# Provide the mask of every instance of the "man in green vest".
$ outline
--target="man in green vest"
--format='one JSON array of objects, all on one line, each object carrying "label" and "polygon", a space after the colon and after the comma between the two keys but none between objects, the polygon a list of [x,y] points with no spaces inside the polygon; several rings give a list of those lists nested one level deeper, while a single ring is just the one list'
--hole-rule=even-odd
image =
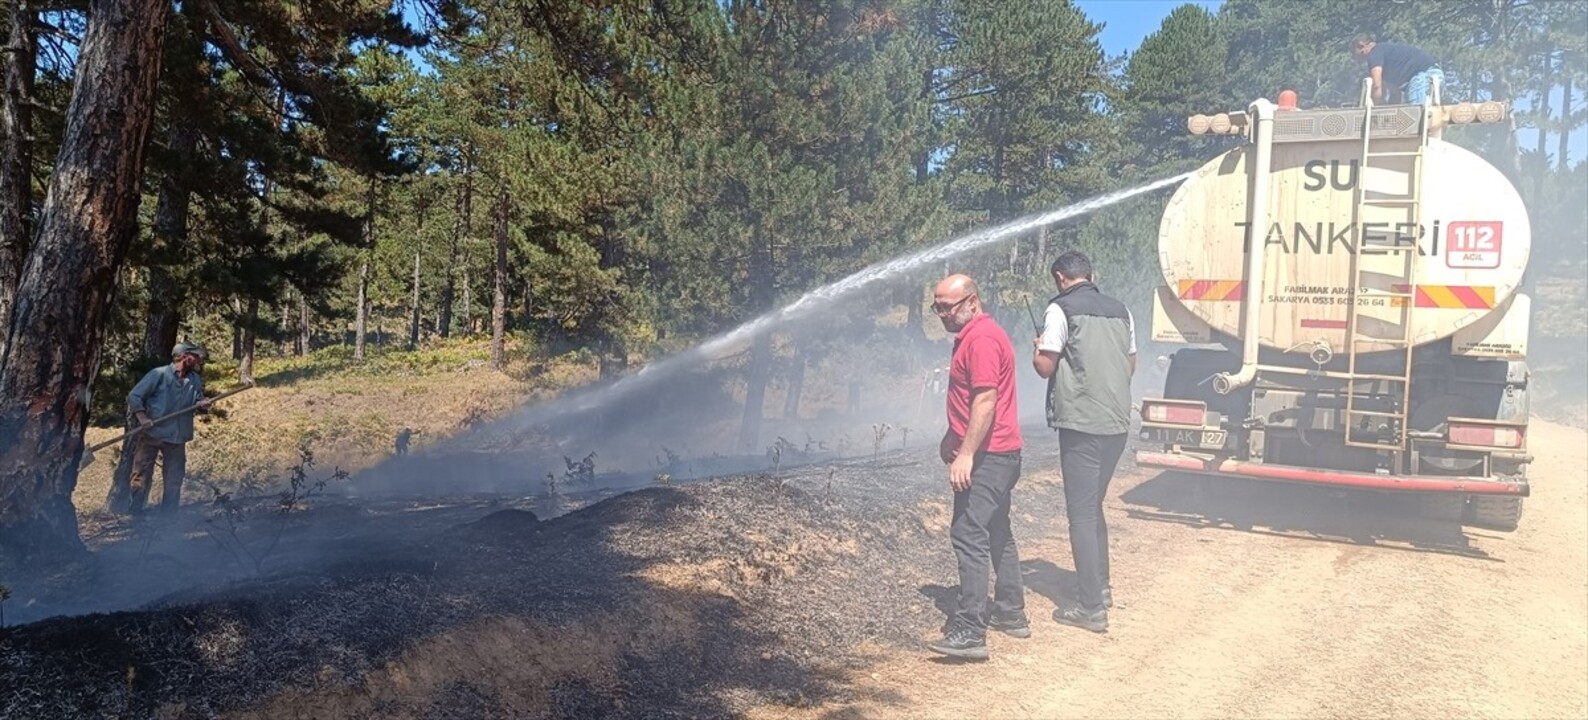
[{"label": "man in green vest", "polygon": [[1102,293],[1093,282],[1093,269],[1086,255],[1071,250],[1057,257],[1050,269],[1060,292],[1047,305],[1043,328],[1035,343],[1033,367],[1047,381],[1047,424],[1060,433],[1060,460],[1070,541],[1079,587],[1079,605],[1055,610],[1055,621],[1097,632],[1107,632],[1107,609],[1112,606],[1106,524],[1101,505],[1129,435],[1131,402],[1130,383],[1137,362],[1133,316],[1121,302]]}]

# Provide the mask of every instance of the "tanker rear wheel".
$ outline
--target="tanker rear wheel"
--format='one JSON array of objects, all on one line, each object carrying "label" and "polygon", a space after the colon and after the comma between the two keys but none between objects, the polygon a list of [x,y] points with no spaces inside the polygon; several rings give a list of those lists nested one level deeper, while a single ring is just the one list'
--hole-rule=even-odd
[{"label": "tanker rear wheel", "polygon": [[1522,511],[1523,498],[1512,497],[1473,496],[1470,505],[1472,522],[1474,526],[1503,531],[1513,531],[1517,529]]}]

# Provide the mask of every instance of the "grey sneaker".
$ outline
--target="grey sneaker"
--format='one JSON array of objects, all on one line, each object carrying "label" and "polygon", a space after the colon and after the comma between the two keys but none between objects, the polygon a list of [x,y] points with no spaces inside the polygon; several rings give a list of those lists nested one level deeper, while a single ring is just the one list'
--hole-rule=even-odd
[{"label": "grey sneaker", "polygon": [[1105,609],[1111,609],[1113,606],[1113,602],[1111,588],[1106,588],[1101,592]]},{"label": "grey sneaker", "polygon": [[1029,620],[1023,612],[1016,615],[1004,616],[993,614],[987,621],[988,628],[1016,638],[1029,638],[1031,634]]},{"label": "grey sneaker", "polygon": [[1053,616],[1055,621],[1061,624],[1078,627],[1097,633],[1106,633],[1108,629],[1107,609],[1103,609],[1094,613],[1088,612],[1078,607],[1071,607],[1055,611]]},{"label": "grey sneaker", "polygon": [[927,644],[928,649],[943,655],[965,659],[976,660],[988,660],[988,652],[985,640],[985,634],[966,628],[954,628],[949,631],[943,639]]}]

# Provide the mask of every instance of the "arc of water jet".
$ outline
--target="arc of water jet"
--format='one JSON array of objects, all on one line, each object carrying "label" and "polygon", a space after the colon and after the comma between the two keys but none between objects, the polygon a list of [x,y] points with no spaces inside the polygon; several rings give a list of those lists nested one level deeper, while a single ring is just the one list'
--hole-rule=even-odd
[{"label": "arc of water jet", "polygon": [[525,427],[562,414],[588,411],[664,378],[676,369],[715,359],[717,353],[782,324],[793,321],[813,312],[825,303],[842,297],[874,283],[928,264],[945,260],[1028,231],[1088,213],[1158,189],[1180,183],[1194,173],[1188,172],[1135,187],[1099,196],[1058,209],[1017,219],[913,254],[875,264],[839,280],[811,291],[783,308],[761,316],[685,351],[646,365],[635,373],[603,388],[590,388],[533,408],[529,408],[492,424]]}]

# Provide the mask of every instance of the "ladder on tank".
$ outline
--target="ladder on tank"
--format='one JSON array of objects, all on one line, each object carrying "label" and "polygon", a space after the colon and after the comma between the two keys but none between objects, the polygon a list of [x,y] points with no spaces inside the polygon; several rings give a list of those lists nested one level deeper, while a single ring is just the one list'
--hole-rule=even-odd
[{"label": "ladder on tank", "polygon": [[[1413,358],[1412,322],[1418,293],[1417,280],[1422,194],[1423,153],[1428,138],[1427,99],[1422,110],[1415,150],[1375,151],[1372,146],[1373,106],[1370,80],[1365,80],[1362,97],[1363,117],[1360,159],[1353,199],[1354,220],[1358,228],[1357,251],[1351,255],[1349,276],[1353,292],[1348,308],[1345,341],[1348,362],[1345,413],[1345,445],[1352,447],[1392,451],[1398,459],[1406,443]],[[1371,168],[1398,170],[1374,164],[1375,160],[1392,159],[1403,164],[1409,158],[1406,192],[1368,197],[1367,180]],[[1388,306],[1398,308],[1398,323],[1383,323],[1384,329],[1393,333],[1367,335],[1361,326],[1361,303],[1384,299]],[[1390,218],[1397,231],[1391,244],[1369,244],[1364,226],[1369,208],[1399,212]],[[1366,373],[1359,367],[1361,355],[1390,350],[1397,352],[1399,362],[1395,367]],[[1392,256],[1400,263],[1366,272],[1363,257]],[[1369,394],[1390,400],[1387,408],[1382,401],[1363,408]],[[1410,244],[1401,242],[1403,228],[1413,228]],[[1377,287],[1371,287],[1364,279],[1370,274],[1380,279]],[[1438,104],[1437,80],[1428,97]],[[1365,352],[1363,346],[1378,346]]]}]

